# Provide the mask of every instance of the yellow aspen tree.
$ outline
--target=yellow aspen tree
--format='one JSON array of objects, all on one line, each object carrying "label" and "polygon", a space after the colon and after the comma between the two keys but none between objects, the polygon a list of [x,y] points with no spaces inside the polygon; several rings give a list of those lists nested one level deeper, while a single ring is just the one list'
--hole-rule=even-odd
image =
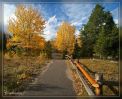
[{"label": "yellow aspen tree", "polygon": [[[27,7],[23,5],[18,5],[15,12],[15,18],[10,18],[9,20],[8,31],[13,34],[13,38],[16,42],[20,42],[20,43],[23,47],[26,46],[34,46],[29,44],[33,44],[30,42],[34,42],[33,41],[32,37],[34,33],[37,37],[37,34],[42,34],[44,28],[45,22],[45,21],[39,12],[39,11],[31,7],[32,6]],[[43,38],[40,36],[39,36],[39,37]]]},{"label": "yellow aspen tree", "polygon": [[70,54],[72,54],[74,50],[75,38],[75,27],[70,25],[68,22],[63,22],[59,28],[57,32],[57,37],[56,38],[55,45],[58,50],[62,52],[65,51],[66,51]]},{"label": "yellow aspen tree", "polygon": [[29,42],[31,43],[32,46],[33,44],[33,48],[36,49],[44,49],[46,41],[45,40],[41,35],[35,34],[37,35],[33,35],[32,40],[33,38],[33,42]]}]

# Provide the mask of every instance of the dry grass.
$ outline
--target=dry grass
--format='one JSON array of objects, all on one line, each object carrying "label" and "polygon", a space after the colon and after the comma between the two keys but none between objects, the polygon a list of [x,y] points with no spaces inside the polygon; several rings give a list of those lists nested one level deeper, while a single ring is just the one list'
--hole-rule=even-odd
[{"label": "dry grass", "polygon": [[88,70],[90,75],[94,76],[94,73],[92,72],[101,73],[103,74],[103,82],[105,82],[103,86],[103,95],[108,95],[106,96],[111,95],[118,95],[119,93],[119,62],[112,61],[108,60],[92,59],[81,59],[80,61],[84,66],[85,64],[86,70]]},{"label": "dry grass", "polygon": [[46,59],[46,58],[38,56],[39,57],[29,57],[25,56],[19,57],[18,56],[10,57],[7,55],[5,55],[4,58],[3,74],[5,76],[3,76],[4,78],[3,80],[4,82],[3,86],[4,90],[4,95],[10,95],[11,92],[20,92],[24,90],[28,83],[32,81],[35,77],[36,76],[40,73],[40,71],[44,70],[43,69],[42,67],[46,66],[45,63],[50,61]]},{"label": "dry grass", "polygon": [[118,73],[119,71],[118,72],[119,68],[118,70],[119,66],[119,63],[117,62],[107,60],[93,59],[81,59],[80,62],[84,64],[90,69],[93,71],[97,72],[108,73],[108,74],[113,73]]},{"label": "dry grass", "polygon": [[66,62],[68,67],[70,71],[71,77],[72,75],[73,85],[74,89],[78,97],[79,96],[88,96],[88,95],[79,77],[76,71],[76,70],[73,69],[70,62],[67,60]]}]

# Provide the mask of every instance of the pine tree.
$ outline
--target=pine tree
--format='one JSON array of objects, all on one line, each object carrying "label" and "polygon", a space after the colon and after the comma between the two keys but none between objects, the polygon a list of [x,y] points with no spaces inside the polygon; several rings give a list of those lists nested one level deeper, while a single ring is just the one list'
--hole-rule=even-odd
[{"label": "pine tree", "polygon": [[119,44],[118,45],[119,41],[119,32],[117,27],[113,20],[112,14],[108,11],[105,11],[103,7],[101,5],[97,4],[93,10],[91,15],[86,25],[83,26],[85,27],[81,29],[81,38],[83,42],[82,49],[82,54],[80,55],[84,56],[88,56],[90,57],[96,54],[97,55],[101,57],[107,57],[109,56],[114,57],[118,57]]},{"label": "pine tree", "polygon": [[118,57],[119,41],[119,34],[118,29],[116,25],[113,20],[113,18],[110,12],[105,12],[105,23],[101,26],[102,30],[101,28],[99,35],[95,44],[97,45],[94,46],[94,50],[96,54],[98,54],[103,57],[106,58],[109,56],[113,58]]},{"label": "pine tree", "polygon": [[45,49],[44,49],[46,53],[48,58],[51,58],[52,56],[52,46],[50,41],[47,41],[45,45]]},{"label": "pine tree", "polygon": [[96,41],[96,46],[95,44],[94,49],[96,56],[99,56],[101,58],[106,54],[105,51],[106,53],[105,48],[105,47],[107,43],[106,44],[106,39],[107,39],[105,35],[105,30],[103,26],[101,30],[101,31],[98,36],[98,39]]},{"label": "pine tree", "polygon": [[78,60],[81,56],[81,47],[79,45],[77,39],[74,46],[74,49],[73,58],[78,58]]},{"label": "pine tree", "polygon": [[84,24],[84,30],[81,31],[81,35],[84,43],[83,42],[83,46],[82,49],[83,47],[82,53],[86,53],[83,55],[87,56],[91,56],[89,57],[93,56],[94,50],[93,52],[93,48],[95,44],[97,37],[99,33],[100,27],[103,23],[105,21],[104,18],[104,9],[101,5],[97,4],[93,10],[91,16],[90,15],[89,20],[85,26]]}]

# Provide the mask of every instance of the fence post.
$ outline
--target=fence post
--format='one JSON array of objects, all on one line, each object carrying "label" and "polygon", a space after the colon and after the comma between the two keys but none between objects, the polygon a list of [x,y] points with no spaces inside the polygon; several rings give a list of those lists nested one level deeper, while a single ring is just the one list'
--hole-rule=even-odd
[{"label": "fence post", "polygon": [[103,95],[102,87],[103,85],[103,74],[101,73],[96,73],[95,75],[95,79],[99,84],[99,88],[95,88],[95,91],[96,95]]}]

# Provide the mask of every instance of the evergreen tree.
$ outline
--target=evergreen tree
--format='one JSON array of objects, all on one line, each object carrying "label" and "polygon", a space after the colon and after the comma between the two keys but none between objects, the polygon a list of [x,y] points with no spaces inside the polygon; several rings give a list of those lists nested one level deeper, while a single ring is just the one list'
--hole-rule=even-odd
[{"label": "evergreen tree", "polygon": [[113,20],[113,18],[111,14],[109,13],[111,12],[105,12],[105,23],[101,26],[102,28],[100,31],[99,35],[94,47],[94,50],[97,55],[104,57],[110,56],[114,58],[116,57],[116,58],[118,57],[119,41],[118,29]]},{"label": "evergreen tree", "polygon": [[96,42],[96,46],[95,44],[94,49],[96,56],[99,56],[101,58],[104,56],[106,51],[105,52],[106,43],[107,45],[106,40],[107,39],[105,35],[105,29],[106,28],[102,27],[101,31],[98,36],[98,38]]},{"label": "evergreen tree", "polygon": [[112,14],[108,11],[104,11],[104,9],[101,5],[97,4],[95,8],[94,8],[90,17],[89,20],[86,25],[85,24],[83,29],[82,27],[81,34],[81,38],[83,42],[82,48],[82,52],[81,55],[84,56],[92,57],[94,53],[95,54],[98,56],[103,57],[107,57],[109,56],[118,58],[116,57],[118,57],[119,47],[119,31],[116,25],[113,20]]},{"label": "evergreen tree", "polygon": [[80,58],[81,56],[81,48],[78,44],[78,43],[77,39],[74,46],[74,49],[73,58]]},{"label": "evergreen tree", "polygon": [[52,46],[50,41],[47,41],[45,47],[45,51],[47,55],[48,58],[51,58],[52,56]]},{"label": "evergreen tree", "polygon": [[82,50],[82,53],[86,53],[83,55],[87,56],[91,56],[89,57],[93,56],[93,52],[94,54],[93,49],[93,48],[95,44],[97,37],[99,33],[100,27],[105,20],[104,19],[104,9],[101,5],[97,4],[93,10],[88,22],[84,27],[84,30],[81,31],[81,35],[84,43],[83,44],[83,49],[85,50]]}]

